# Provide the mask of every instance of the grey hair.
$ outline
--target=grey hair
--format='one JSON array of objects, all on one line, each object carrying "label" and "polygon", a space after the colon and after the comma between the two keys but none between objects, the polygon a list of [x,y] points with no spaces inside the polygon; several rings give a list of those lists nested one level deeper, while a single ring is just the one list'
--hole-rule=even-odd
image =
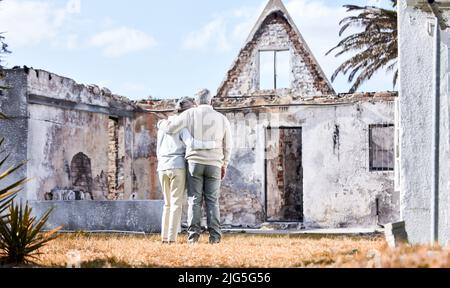
[{"label": "grey hair", "polygon": [[202,105],[207,104],[207,105],[211,104],[212,98],[210,91],[207,89],[203,89],[195,95],[195,100],[198,105]]},{"label": "grey hair", "polygon": [[177,113],[183,113],[183,112],[192,108],[195,106],[193,99],[186,97],[184,97],[177,102],[176,107],[175,109]]}]

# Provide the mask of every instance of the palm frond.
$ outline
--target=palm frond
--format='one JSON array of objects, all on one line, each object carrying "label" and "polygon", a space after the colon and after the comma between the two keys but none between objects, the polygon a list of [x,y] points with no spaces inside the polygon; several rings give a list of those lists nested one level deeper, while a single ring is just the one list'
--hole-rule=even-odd
[{"label": "palm frond", "polygon": [[[5,114],[0,112],[0,120],[9,120],[10,118]],[[1,86],[0,88],[1,90]]]},{"label": "palm frond", "polygon": [[[348,75],[348,82],[353,84],[349,92],[354,92],[365,82],[371,79],[375,72],[383,68],[387,71],[393,71],[396,66],[396,60],[398,56],[397,27],[397,12],[393,10],[389,10],[371,6],[345,5],[347,12],[358,12],[358,14],[346,17],[340,21],[340,27],[339,35],[342,36],[351,28],[357,28],[362,30],[347,36],[325,54],[328,55],[334,52],[336,58],[348,53],[357,53],[345,61],[336,69],[331,78],[333,82],[341,74]],[[398,73],[394,73],[394,86],[397,81]],[[393,1],[394,7],[397,1]]]}]

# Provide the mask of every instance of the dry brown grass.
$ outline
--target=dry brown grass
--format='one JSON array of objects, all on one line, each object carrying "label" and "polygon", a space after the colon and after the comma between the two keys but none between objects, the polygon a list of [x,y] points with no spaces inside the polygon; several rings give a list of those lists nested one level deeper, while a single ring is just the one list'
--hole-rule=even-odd
[{"label": "dry brown grass", "polygon": [[430,249],[426,247],[404,247],[393,250],[388,249],[383,238],[379,237],[305,237],[271,236],[225,235],[223,243],[216,245],[207,244],[207,237],[202,237],[201,243],[193,246],[186,244],[185,237],[181,236],[181,243],[174,245],[161,245],[158,236],[134,236],[73,234],[63,235],[41,250],[42,254],[37,264],[46,267],[66,267],[67,253],[72,250],[79,251],[83,267],[228,267],[241,268],[252,267],[261,268],[272,267],[276,268],[293,267],[450,267],[450,258],[448,250],[438,249]]}]

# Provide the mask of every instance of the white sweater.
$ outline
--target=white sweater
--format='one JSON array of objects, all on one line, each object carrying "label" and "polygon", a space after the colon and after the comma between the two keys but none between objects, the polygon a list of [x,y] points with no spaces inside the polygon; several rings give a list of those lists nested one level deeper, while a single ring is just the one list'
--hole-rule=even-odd
[{"label": "white sweater", "polygon": [[208,105],[202,105],[188,110],[176,117],[162,124],[159,128],[163,131],[170,134],[175,134],[181,131],[182,129],[187,128],[195,141],[204,142],[215,142],[214,149],[205,149],[194,145],[186,148],[186,158],[189,162],[220,167],[227,167],[231,159],[232,141],[231,128],[230,123],[226,117],[220,113],[214,110],[212,106]]}]

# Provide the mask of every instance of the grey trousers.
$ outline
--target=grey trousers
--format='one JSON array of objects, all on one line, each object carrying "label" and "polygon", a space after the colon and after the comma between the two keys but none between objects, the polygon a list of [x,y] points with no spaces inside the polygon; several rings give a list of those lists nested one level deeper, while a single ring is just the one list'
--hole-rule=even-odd
[{"label": "grey trousers", "polygon": [[201,232],[202,204],[202,200],[204,200],[206,205],[207,223],[209,234],[210,235],[209,240],[212,243],[216,243],[220,242],[222,235],[220,227],[220,214],[219,203],[221,179],[221,169],[214,166],[205,165],[194,163],[189,163],[187,176],[188,180],[188,196],[189,202],[188,225],[189,242],[197,242],[200,236]]}]

